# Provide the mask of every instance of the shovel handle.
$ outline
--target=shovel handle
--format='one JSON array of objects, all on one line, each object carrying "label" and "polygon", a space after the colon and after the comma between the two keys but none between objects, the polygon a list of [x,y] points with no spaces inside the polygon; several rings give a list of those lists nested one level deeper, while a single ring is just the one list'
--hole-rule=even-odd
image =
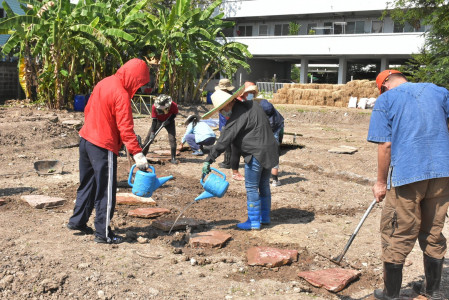
[{"label": "shovel handle", "polygon": [[333,261],[339,264],[343,258],[343,257],[349,248],[358,232],[363,224],[365,220],[377,202],[377,201],[375,198],[369,207],[366,211],[359,223],[354,232],[351,236],[341,254],[337,257],[333,259]]}]

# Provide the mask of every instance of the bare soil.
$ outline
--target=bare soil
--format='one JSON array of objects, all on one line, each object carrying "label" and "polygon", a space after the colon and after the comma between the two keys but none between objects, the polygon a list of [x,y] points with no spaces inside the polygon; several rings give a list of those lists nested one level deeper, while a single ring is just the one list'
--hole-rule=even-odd
[{"label": "bare soil", "polygon": [[[298,277],[298,271],[323,269],[337,266],[327,259],[339,255],[373,199],[371,190],[376,174],[376,146],[365,141],[371,112],[367,110],[306,106],[277,105],[286,120],[285,131],[303,134],[296,141],[305,147],[286,147],[280,159],[280,187],[272,187],[272,223],[258,231],[239,231],[234,224],[246,220],[246,194],[243,182],[232,181],[229,170],[224,170],[230,182],[229,190],[223,198],[212,198],[198,201],[184,213],[185,217],[206,220],[206,225],[191,229],[191,233],[212,230],[223,230],[233,237],[222,249],[195,249],[186,244],[189,232],[179,231],[169,234],[150,225],[155,220],[128,217],[126,212],[137,207],[117,205],[112,224],[114,231],[126,238],[121,245],[95,244],[92,235],[80,235],[66,228],[79,182],[78,161],[78,131],[73,125],[63,125],[65,120],[83,120],[83,113],[70,111],[53,111],[13,100],[0,108],[0,198],[7,202],[0,209],[0,299],[255,299],[372,299],[373,289],[382,287],[379,228],[380,206],[376,206],[368,217],[343,260],[342,267],[359,269],[363,275],[339,293],[333,293],[312,286]],[[174,175],[173,179],[154,192],[153,197],[159,207],[171,209],[171,214],[159,218],[174,218],[203,191],[200,180],[203,157],[196,157],[186,150],[179,155],[180,164],[154,164],[158,176]],[[299,262],[273,269],[248,266],[246,262],[246,250],[254,245],[299,250]],[[412,284],[423,279],[422,254],[417,244],[407,259],[403,282],[404,300],[412,297]],[[51,209],[34,209],[20,199],[22,195],[37,194],[66,198],[66,205]],[[40,176],[33,170],[33,162],[45,159],[55,159],[64,162],[63,174]],[[118,172],[119,192],[130,192],[131,188],[126,185],[130,164],[125,156],[120,156]],[[180,123],[191,113],[204,113],[211,107],[205,106],[182,107],[177,120],[178,141],[186,130]],[[150,117],[135,118],[135,132],[144,137],[151,124]],[[342,145],[357,147],[358,151],[352,155],[329,153],[330,148]],[[444,266],[443,287],[445,298],[449,298],[449,253]],[[150,150],[168,149],[167,134],[163,130]],[[148,238],[148,244],[136,241],[139,236]],[[292,142],[292,136],[285,136],[284,142]],[[449,235],[447,220],[444,234]],[[93,227],[93,215],[87,224]],[[240,171],[244,172],[242,160]]]}]

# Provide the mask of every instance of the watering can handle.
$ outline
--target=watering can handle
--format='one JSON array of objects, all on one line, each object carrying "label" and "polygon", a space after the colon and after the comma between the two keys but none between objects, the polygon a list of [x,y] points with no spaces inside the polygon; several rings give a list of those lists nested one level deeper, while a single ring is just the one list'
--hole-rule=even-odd
[{"label": "watering can handle", "polygon": [[132,166],[129,173],[128,182],[129,186],[133,187],[133,183],[131,182],[132,178],[133,171],[136,166],[136,164],[132,165]]},{"label": "watering can handle", "polygon": [[[132,165],[129,175],[128,182],[128,184],[132,187],[133,187],[133,183],[131,182],[134,169],[136,166],[136,164]],[[149,168],[151,168],[152,171],[155,175],[155,169],[154,167],[150,165]]]},{"label": "watering can handle", "polygon": [[[223,176],[223,180],[227,181],[226,180],[226,175],[222,172],[215,168],[210,168],[211,170],[212,172],[212,170],[222,175]],[[206,173],[205,175],[203,172],[202,177],[200,181],[203,186],[204,184],[204,182],[203,181],[206,175]]]}]

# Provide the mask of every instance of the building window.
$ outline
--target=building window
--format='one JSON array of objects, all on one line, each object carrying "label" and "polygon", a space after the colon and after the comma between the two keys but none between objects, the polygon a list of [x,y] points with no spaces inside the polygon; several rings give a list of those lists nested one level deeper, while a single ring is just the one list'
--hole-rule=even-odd
[{"label": "building window", "polygon": [[345,29],[345,33],[348,34],[363,34],[364,32],[365,22],[363,21],[355,21],[351,22],[347,22],[347,24]]},{"label": "building window", "polygon": [[289,33],[289,24],[275,24],[275,28],[274,33],[275,36],[288,35]]},{"label": "building window", "polygon": [[309,23],[307,26],[307,33],[308,35],[312,35],[316,34],[316,31],[317,23]]},{"label": "building window", "polygon": [[268,36],[268,25],[264,24],[260,24],[262,25],[259,25],[259,36]]},{"label": "building window", "polygon": [[246,25],[248,26],[238,26],[237,35],[240,36],[252,36],[252,26]]},{"label": "building window", "polygon": [[323,33],[326,35],[332,34],[333,32],[333,23],[331,22],[324,22],[324,28]]},{"label": "building window", "polygon": [[234,29],[232,28],[224,28],[222,31],[225,36],[228,37],[233,37],[234,35]]},{"label": "building window", "polygon": [[344,34],[345,32],[345,25],[348,23],[344,22],[334,22],[333,26],[334,34]]},{"label": "building window", "polygon": [[383,31],[383,22],[381,21],[372,21],[372,25],[371,32],[374,33],[382,33]]},{"label": "building window", "polygon": [[423,32],[424,30],[423,25],[422,27],[419,22],[416,26],[417,27],[412,26],[410,23],[406,22],[403,24],[402,24],[398,22],[394,22],[394,25],[393,32],[397,33],[408,32]]}]

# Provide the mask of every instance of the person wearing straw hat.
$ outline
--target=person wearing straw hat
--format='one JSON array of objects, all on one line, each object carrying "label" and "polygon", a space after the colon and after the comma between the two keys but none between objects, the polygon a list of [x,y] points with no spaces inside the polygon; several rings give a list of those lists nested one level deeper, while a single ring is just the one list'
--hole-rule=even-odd
[{"label": "person wearing straw hat", "polygon": [[245,161],[245,186],[247,194],[247,202],[248,218],[246,222],[237,224],[238,228],[243,230],[260,229],[262,224],[269,224],[271,204],[270,179],[271,169],[279,163],[278,146],[273,134],[268,120],[262,108],[257,102],[251,101],[246,101],[242,102],[235,99],[244,91],[244,85],[232,95],[220,90],[211,95],[214,108],[202,117],[204,119],[210,118],[213,114],[219,112],[229,119],[227,121],[216,144],[211,148],[210,152],[205,161],[202,170],[203,174],[208,174],[210,171],[210,166],[220,154],[222,154],[231,143],[240,149]]},{"label": "person wearing straw hat", "polygon": [[197,115],[189,115],[184,123],[187,127],[186,131],[182,139],[180,146],[181,150],[186,141],[190,147],[193,151],[192,155],[199,156],[203,156],[203,146],[210,146],[214,144],[216,140],[216,136],[214,132],[210,126],[204,122],[200,122],[200,117]]},{"label": "person wearing straw hat", "polygon": [[[232,95],[232,91],[236,88],[230,83],[232,82],[228,79],[224,78],[219,80],[219,82],[215,89],[217,91],[219,90],[224,91]],[[229,169],[231,169],[231,161],[232,149],[232,145],[230,145],[226,150],[224,154],[224,161],[218,164],[220,168]],[[226,125],[227,119],[221,114],[219,114],[219,131],[221,132],[222,128]]]},{"label": "person wearing straw hat", "polygon": [[385,200],[382,210],[380,225],[382,252],[384,288],[375,290],[374,295],[376,299],[399,299],[402,280],[403,267],[407,256],[412,251],[417,240],[422,251],[425,277],[424,284],[415,284],[414,290],[430,299],[443,299],[444,296],[440,287],[445,255],[447,251],[447,241],[443,234],[444,225],[449,204],[449,139],[448,127],[449,111],[449,91],[432,83],[410,83],[402,73],[396,70],[383,70],[375,79],[381,94],[376,102],[371,116],[367,140],[378,145],[378,161],[377,180],[373,187],[373,194],[378,203]]},{"label": "person wearing straw hat", "polygon": [[[264,99],[258,99],[257,101],[261,106],[269,119],[270,125],[276,140],[280,146],[282,141],[284,125],[284,118],[268,100]],[[252,82],[245,82],[245,89],[242,95],[238,99],[242,101],[250,101],[256,98],[259,92],[256,84]],[[273,180],[272,186],[276,187],[282,185],[278,178],[279,168],[279,164],[273,168],[271,172]],[[231,156],[231,162],[233,173],[238,172],[238,161],[236,169],[234,167],[233,159]],[[279,151],[280,154],[280,148]]]}]

